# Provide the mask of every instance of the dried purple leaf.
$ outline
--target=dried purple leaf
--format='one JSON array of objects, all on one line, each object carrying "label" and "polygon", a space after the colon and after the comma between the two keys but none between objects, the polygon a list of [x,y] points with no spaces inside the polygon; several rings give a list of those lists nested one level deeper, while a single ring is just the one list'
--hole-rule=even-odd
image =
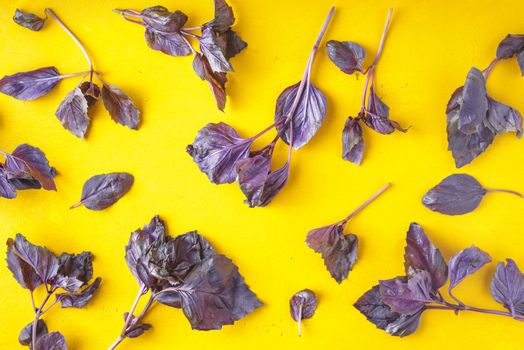
[{"label": "dried purple leaf", "polygon": [[82,189],[81,201],[75,204],[70,208],[75,208],[82,205],[91,210],[103,210],[113,205],[129,191],[134,181],[133,175],[123,172],[115,172],[113,173],[96,175],[87,180]]},{"label": "dried purple leaf", "polygon": [[78,86],[73,91],[68,94],[59,106],[55,114],[60,121],[63,127],[68,130],[76,136],[83,139],[89,125],[90,120],[87,114],[88,108],[88,104],[87,100]]},{"label": "dried purple leaf", "polygon": [[97,84],[90,82],[86,81],[81,84],[80,85],[79,87],[83,95],[87,102],[88,108],[88,109],[92,107],[100,97],[101,93],[100,89]]},{"label": "dried purple leaf", "polygon": [[487,253],[472,245],[471,247],[462,250],[454,255],[448,262],[449,272],[449,277],[450,281],[448,290],[451,296],[452,289],[468,276],[476,272],[483,266],[491,261],[491,257]]},{"label": "dried purple leaf", "polygon": [[422,310],[425,304],[435,300],[432,294],[431,275],[426,271],[419,271],[415,273],[408,279],[404,277],[399,277],[388,280],[383,280],[379,282],[379,289],[381,298],[392,310],[401,314],[414,314]]},{"label": "dried purple leaf", "polygon": [[5,76],[0,80],[0,92],[21,100],[33,100],[45,95],[51,91],[63,78],[55,67],[45,67],[36,70]]},{"label": "dried purple leaf", "polygon": [[64,336],[58,332],[53,332],[44,335],[37,340],[36,346],[34,350],[68,350],[65,340]]},{"label": "dried purple leaf", "polygon": [[517,137],[519,138],[523,135],[522,116],[518,111],[511,107],[495,100],[488,96],[488,109],[486,122],[486,126],[491,129],[493,133],[500,134],[507,132],[516,132]]},{"label": "dried purple leaf", "polygon": [[362,66],[366,53],[364,48],[355,42],[330,40],[326,43],[327,53],[331,61],[343,72],[347,74],[352,74],[356,72],[362,72]]},{"label": "dried purple leaf", "polygon": [[362,128],[357,118],[349,117],[347,118],[342,134],[342,146],[343,144],[342,158],[351,162],[357,165],[360,165],[362,161],[364,148],[364,142],[362,132]]},{"label": "dried purple leaf", "polygon": [[114,121],[120,124],[135,130],[137,129],[140,121],[140,113],[129,96],[116,86],[112,85],[103,84],[101,96],[105,107]]},{"label": "dried purple leaf", "polygon": [[[22,329],[19,334],[18,340],[21,345],[28,346],[32,343],[32,339],[33,335],[32,333],[33,327],[34,322],[31,322]],[[46,323],[41,319],[37,320],[36,335],[36,341],[43,336],[48,333],[48,329]]]},{"label": "dried purple leaf", "polygon": [[42,29],[47,18],[42,18],[32,13],[24,12],[16,8],[15,14],[13,18],[14,22],[21,26],[34,31],[38,31]]},{"label": "dried purple leaf", "polygon": [[304,289],[294,294],[290,300],[290,312],[291,316],[298,324],[298,336],[301,336],[301,324],[303,319],[311,318],[314,314],[317,307],[317,299],[315,294],[312,290],[308,289]]},{"label": "dried purple leaf", "polygon": [[511,259],[506,259],[506,265],[502,262],[498,263],[494,276],[491,282],[491,294],[494,299],[510,311],[513,317],[520,316],[524,316],[524,282],[522,274],[515,262]]},{"label": "dried purple leaf", "polygon": [[75,308],[83,308],[92,298],[94,294],[99,287],[101,282],[101,277],[97,277],[92,283],[82,290],[76,293],[60,293],[55,296],[60,303],[62,308],[74,307]]}]

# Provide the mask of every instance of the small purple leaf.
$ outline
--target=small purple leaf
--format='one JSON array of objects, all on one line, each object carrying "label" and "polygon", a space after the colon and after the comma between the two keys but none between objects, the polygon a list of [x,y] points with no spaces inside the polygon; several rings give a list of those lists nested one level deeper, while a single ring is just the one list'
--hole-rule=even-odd
[{"label": "small purple leaf", "polygon": [[520,54],[524,49],[524,35],[514,35],[508,34],[500,43],[497,48],[496,55],[498,59],[507,59]]},{"label": "small purple leaf", "polygon": [[15,14],[13,18],[14,22],[21,26],[34,31],[38,31],[42,29],[47,18],[42,18],[32,13],[24,12],[16,8]]},{"label": "small purple leaf", "polygon": [[17,255],[14,245],[14,241],[11,239],[7,239],[7,257],[6,259],[8,268],[12,273],[14,277],[17,281],[23,288],[28,289],[32,291],[42,284],[43,282],[31,264],[27,262],[22,258]]},{"label": "small purple leaf", "polygon": [[113,173],[96,175],[87,180],[83,187],[81,199],[78,203],[72,206],[71,208],[77,207],[83,204],[87,208],[93,210],[103,210],[113,205],[129,191],[134,181],[134,177],[131,174],[123,172],[115,172]]},{"label": "small purple leaf", "polygon": [[64,336],[58,332],[53,332],[44,335],[38,339],[34,350],[68,350],[65,340]]},{"label": "small purple leaf", "polygon": [[9,76],[4,76],[0,81],[0,92],[21,100],[33,100],[45,95],[51,91],[62,79],[58,70],[54,67],[45,67],[36,70],[14,74]]},{"label": "small purple leaf", "polygon": [[431,277],[427,271],[420,271],[415,273],[408,279],[404,277],[398,277],[393,279],[380,281],[379,287],[381,299],[394,311],[403,314],[413,314],[421,310],[426,303],[431,303],[434,299],[432,296],[432,292]]},{"label": "small purple leaf", "polygon": [[358,119],[349,116],[345,123],[345,125],[342,134],[342,143],[343,149],[342,154],[342,158],[351,162],[357,165],[360,165],[362,161],[364,148],[364,141],[362,133],[362,127],[361,127]]},{"label": "small purple leaf", "polygon": [[76,292],[89,281],[93,277],[92,254],[89,252],[83,252],[79,254],[73,254],[63,253],[58,257],[59,263],[58,273],[52,283],[53,286],[61,288],[71,292]]},{"label": "small purple leaf", "polygon": [[232,26],[235,20],[232,8],[227,4],[225,0],[214,0],[214,12],[215,16],[213,20],[205,24],[204,27],[208,27],[220,33],[225,32]]},{"label": "small purple leaf", "polygon": [[502,262],[498,263],[494,276],[491,282],[491,294],[494,299],[510,311],[513,316],[524,316],[524,282],[522,274],[515,262],[511,259],[506,259],[506,265]]},{"label": "small purple leaf", "polygon": [[16,192],[17,188],[15,184],[14,184],[8,179],[8,175],[3,167],[0,167],[0,197],[11,199],[16,197]]},{"label": "small purple leaf", "polygon": [[101,93],[103,102],[111,117],[115,122],[135,130],[137,129],[140,121],[140,113],[129,96],[116,86],[104,84]]},{"label": "small purple leaf", "polygon": [[369,92],[367,109],[364,117],[364,121],[367,126],[381,134],[388,134],[392,133],[396,130],[403,132],[407,132],[407,129],[403,129],[398,123],[394,121],[389,119],[389,107],[376,95],[375,90],[373,85],[371,85]]},{"label": "small purple leaf", "polygon": [[[126,334],[125,332],[126,337],[131,338],[136,338],[140,336],[146,331],[152,328],[151,324],[145,323],[140,322],[135,316],[131,315],[131,320],[130,324],[126,330]],[[124,321],[127,320],[129,314],[126,311],[124,314]]]},{"label": "small purple leaf", "polygon": [[173,56],[186,56],[191,54],[191,48],[187,42],[181,34],[177,32],[169,33],[159,32],[150,27],[146,27],[145,38],[148,45],[151,49],[160,51],[166,54]]},{"label": "small purple leaf", "polygon": [[348,41],[342,41],[331,40],[327,42],[327,53],[332,62],[343,72],[349,74],[362,71],[362,67],[363,61],[366,55],[365,49],[363,47],[356,43]]},{"label": "small purple leaf", "polygon": [[462,250],[456,254],[450,259],[448,264],[449,268],[449,273],[450,283],[448,288],[449,292],[469,275],[473,274],[483,266],[491,261],[491,257],[485,252],[474,246]]},{"label": "small purple leaf", "polygon": [[317,307],[317,299],[315,294],[312,290],[308,289],[304,289],[294,294],[290,300],[290,312],[291,316],[298,324],[298,335],[301,336],[301,323],[303,319],[311,318],[314,314]]}]

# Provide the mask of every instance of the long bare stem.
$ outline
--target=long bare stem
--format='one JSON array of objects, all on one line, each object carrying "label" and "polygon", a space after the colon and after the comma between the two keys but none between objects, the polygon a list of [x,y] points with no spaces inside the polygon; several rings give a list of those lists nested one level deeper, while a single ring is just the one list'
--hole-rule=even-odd
[{"label": "long bare stem", "polygon": [[522,194],[516,191],[504,189],[488,189],[485,191],[489,192],[487,193],[492,192],[507,193],[512,194],[518,196],[522,198],[524,197]]},{"label": "long bare stem", "polygon": [[388,189],[391,184],[387,183],[374,194],[358,207],[341,222],[343,224],[347,223],[347,222],[361,211],[377,198],[385,191]]}]

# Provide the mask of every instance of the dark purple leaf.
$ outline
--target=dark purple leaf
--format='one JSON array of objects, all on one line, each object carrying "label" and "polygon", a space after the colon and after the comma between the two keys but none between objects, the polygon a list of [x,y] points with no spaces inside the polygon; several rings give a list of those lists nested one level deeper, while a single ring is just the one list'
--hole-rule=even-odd
[{"label": "dark purple leaf", "polygon": [[56,174],[56,170],[50,166],[45,155],[39,148],[26,144],[21,144],[10,154],[5,154],[6,160],[5,165],[5,169],[8,175],[8,178],[13,177],[17,178],[21,176],[27,175],[39,181],[44,189],[49,190],[56,190],[56,186],[54,182],[54,177]]},{"label": "dark purple leaf", "polygon": [[522,274],[515,262],[511,259],[506,259],[506,265],[502,262],[498,263],[494,276],[491,282],[491,295],[495,300],[509,310],[514,317],[517,315],[524,316],[524,282]]},{"label": "dark purple leaf", "polygon": [[507,132],[516,132],[518,139],[522,136],[523,131],[522,122],[522,115],[516,110],[509,106],[494,100],[488,96],[488,109],[486,126],[491,129],[493,133],[500,134]]},{"label": "dark purple leaf", "polygon": [[0,197],[11,199],[16,197],[16,192],[17,188],[16,185],[9,181],[8,176],[3,167],[0,167]]},{"label": "dark purple leaf", "polygon": [[79,87],[86,100],[88,105],[88,109],[94,105],[99,98],[101,93],[100,88],[96,84],[86,81],[79,86]]},{"label": "dark purple leaf", "polygon": [[331,40],[327,42],[327,53],[332,62],[343,72],[348,74],[352,74],[357,71],[362,71],[362,66],[366,53],[363,47],[356,43],[348,41],[342,41]]},{"label": "dark purple leaf", "polygon": [[457,126],[460,131],[466,134],[474,134],[479,132],[484,126],[484,122],[488,108],[488,104],[485,79],[481,71],[474,67],[472,67],[468,74],[462,93],[462,98]]},{"label": "dark purple leaf", "polygon": [[74,307],[75,308],[81,308],[87,305],[87,304],[92,298],[94,294],[99,287],[101,282],[101,278],[99,277],[94,280],[94,282],[89,285],[78,293],[62,293],[56,294],[56,298],[60,301],[62,308]]},{"label": "dark purple leaf", "polygon": [[429,239],[423,230],[421,226],[416,223],[411,223],[407,235],[406,240],[407,244],[405,248],[404,258],[405,260],[405,268],[406,274],[410,277],[420,271],[425,271],[430,274],[432,282],[433,291],[436,291],[446,283],[448,274],[447,266],[445,261],[440,252]]},{"label": "dark purple leaf", "polygon": [[178,292],[165,290],[160,292],[161,293],[157,293],[157,298],[156,296],[155,300],[165,305],[176,308],[181,308],[181,298],[179,293]]},{"label": "dark purple leaf", "polygon": [[476,209],[487,192],[477,180],[471,176],[466,174],[454,174],[447,177],[425,194],[422,200],[423,204],[428,208],[437,212],[449,215],[460,215],[471,212]]},{"label": "dark purple leaf", "polygon": [[215,43],[219,46],[224,56],[228,60],[235,56],[247,47],[247,43],[241,39],[237,33],[230,29],[222,33],[217,32],[213,30],[213,39]]},{"label": "dark purple leaf", "polygon": [[54,286],[64,289],[70,292],[76,292],[89,281],[93,277],[92,254],[89,252],[83,252],[80,254],[73,254],[63,253],[58,257],[59,265],[57,275],[53,282]]},{"label": "dark purple leaf", "polygon": [[379,286],[380,294],[382,301],[386,303],[392,310],[401,314],[413,314],[419,311],[421,311],[425,304],[433,302],[431,279],[431,277],[427,271],[419,271],[415,273],[408,279],[404,277],[398,277],[393,279],[380,281]]},{"label": "dark purple leaf", "polygon": [[349,116],[345,123],[345,125],[342,134],[342,158],[358,165],[360,165],[362,161],[364,148],[364,141],[362,133],[362,127],[361,127],[358,119]]},{"label": "dark purple leaf", "polygon": [[187,153],[191,156],[202,172],[206,174],[211,182],[218,184],[231,183],[235,181],[236,177],[236,163],[240,160],[249,157],[249,150],[254,140],[241,138],[239,134],[230,126],[222,122],[217,124],[209,123],[199,131],[193,143],[186,148]]},{"label": "dark purple leaf", "polygon": [[178,288],[182,301],[182,308],[193,329],[204,330],[221,329],[223,325],[231,324],[247,315],[262,304],[256,296],[245,283],[243,277],[239,274],[238,269],[229,259],[222,255],[213,255],[196,266],[185,279],[184,283]]},{"label": "dark purple leaf", "polygon": [[394,121],[389,119],[389,108],[376,94],[372,83],[369,92],[367,109],[364,117],[364,121],[367,126],[381,134],[388,134],[392,133],[396,130],[403,132],[407,132],[407,129],[403,129],[398,123]]},{"label": "dark purple leaf", "polygon": [[193,66],[194,70],[199,77],[203,80],[207,81],[216,101],[217,107],[221,112],[225,108],[226,100],[226,94],[225,85],[227,81],[226,73],[220,73],[211,71],[210,65],[206,57],[198,53],[194,55]]},{"label": "dark purple leaf", "polygon": [[316,252],[321,254],[327,269],[335,280],[339,283],[346,279],[349,273],[352,269],[357,259],[358,247],[358,239],[355,234],[343,234],[344,226],[340,222],[332,225],[319,228],[310,231],[307,236],[306,242],[308,246]]},{"label": "dark purple leaf", "polygon": [[33,100],[45,95],[51,91],[62,79],[58,70],[54,67],[45,67],[36,70],[14,74],[9,76],[4,76],[0,81],[0,92],[21,100]]},{"label": "dark purple leaf", "polygon": [[64,336],[58,332],[53,332],[47,334],[43,336],[37,341],[36,346],[34,350],[67,350],[67,347]]},{"label": "dark purple leaf", "polygon": [[[15,259],[10,259],[9,254],[16,256],[17,260],[21,260],[26,264],[17,266],[23,266],[22,270],[16,272],[11,270],[20,284],[24,287],[32,290],[38,285],[34,276],[28,274],[27,267],[32,268],[42,283],[48,283],[56,276],[58,269],[58,260],[56,256],[45,247],[37,246],[27,241],[27,240],[22,234],[17,234],[14,240],[10,239],[7,240],[8,252],[8,264],[15,261]],[[18,279],[23,276],[23,279]],[[25,282],[22,284],[22,280]]]},{"label": "dark purple leaf", "polygon": [[508,34],[500,43],[497,49],[496,55],[498,59],[505,59],[510,58],[521,53],[524,49],[524,35],[514,35]]},{"label": "dark purple leaf", "polygon": [[68,130],[76,136],[83,139],[90,122],[90,120],[87,114],[88,108],[88,104],[87,100],[78,86],[73,91],[68,94],[59,106],[55,114],[64,128]]},{"label": "dark purple leaf", "polygon": [[147,27],[145,34],[145,38],[148,45],[151,49],[158,50],[166,54],[173,56],[186,56],[192,53],[190,46],[181,34],[177,32],[169,33],[159,32],[151,28]]},{"label": "dark purple leaf", "polygon": [[491,257],[487,253],[472,245],[471,247],[462,250],[456,254],[450,259],[448,264],[449,268],[449,279],[450,277],[449,291],[451,294],[451,290],[469,275],[474,273],[487,263],[491,262]]},{"label": "dark purple leaf", "polygon": [[[126,334],[125,332],[126,337],[131,338],[136,338],[142,335],[145,331],[149,330],[152,326],[149,324],[140,322],[136,317],[132,315],[131,318],[130,324],[126,330]],[[127,320],[128,315],[127,311],[125,314],[124,312],[124,321]]]},{"label": "dark purple leaf", "polygon": [[47,18],[41,18],[35,14],[31,13],[24,12],[16,8],[15,14],[13,18],[14,22],[25,28],[35,31],[41,30]]},{"label": "dark purple leaf", "polygon": [[412,315],[402,315],[393,311],[390,307],[381,300],[379,286],[374,286],[373,288],[360,297],[354,305],[356,309],[360,311],[366,318],[378,328],[384,330],[390,335],[403,337],[411,334],[417,330],[423,309]]},{"label": "dark purple leaf", "polygon": [[205,24],[204,27],[208,27],[213,29],[213,30],[221,33],[227,31],[233,24],[235,20],[233,12],[231,7],[227,4],[225,0],[214,0],[215,8],[215,16],[213,20]]},{"label": "dark purple leaf", "polygon": [[176,32],[180,30],[188,20],[188,17],[183,13],[181,11],[169,12],[168,9],[162,6],[154,6],[145,9],[141,11],[141,17],[145,24],[155,30],[168,33]]},{"label": "dark purple leaf", "polygon": [[304,289],[294,294],[290,300],[290,312],[291,316],[298,324],[298,335],[301,336],[301,323],[303,319],[311,318],[314,314],[317,307],[317,299],[315,294],[312,290],[308,289]]},{"label": "dark purple leaf", "polygon": [[524,75],[524,49],[523,51],[519,52],[517,56],[517,61],[519,65],[519,67],[521,71],[521,75]]},{"label": "dark purple leaf", "polygon": [[289,144],[291,137],[291,124],[293,129],[293,148],[298,149],[307,144],[316,133],[322,124],[326,114],[327,101],[323,93],[311,83],[304,82],[303,90],[300,94],[298,102],[294,111],[292,110],[296,96],[299,91],[300,82],[285,89],[279,96],[277,100],[275,114],[275,121],[279,121],[283,117],[291,118],[284,123],[277,125],[277,129],[283,141]]},{"label": "dark purple leaf", "polygon": [[83,204],[86,208],[93,210],[103,210],[113,205],[129,191],[134,181],[133,175],[123,172],[115,172],[113,173],[96,175],[87,180],[83,187],[82,192],[81,200],[70,208],[74,208]]},{"label": "dark purple leaf", "polygon": [[[20,344],[26,346],[30,346],[32,342],[32,338],[33,322],[31,322],[24,327],[19,334],[18,340]],[[42,319],[37,320],[36,335],[36,341],[43,336],[48,333],[48,329],[45,323]]]},{"label": "dark purple leaf", "polygon": [[7,239],[7,257],[6,259],[8,268],[12,273],[14,277],[17,281],[22,287],[31,291],[42,284],[42,281],[35,270],[33,269],[32,265],[28,263],[23,259],[16,254],[16,251],[13,251],[14,247],[14,241],[11,239]]},{"label": "dark purple leaf", "polygon": [[200,44],[200,49],[202,53],[206,58],[212,71],[218,73],[232,72],[234,71],[232,67],[221,48],[216,41],[214,33],[210,28],[203,28],[202,32],[202,36],[199,40]]},{"label": "dark purple leaf", "polygon": [[104,84],[102,90],[102,99],[105,107],[108,111],[114,121],[120,124],[136,130],[140,121],[139,112],[130,97],[117,87],[113,85]]}]

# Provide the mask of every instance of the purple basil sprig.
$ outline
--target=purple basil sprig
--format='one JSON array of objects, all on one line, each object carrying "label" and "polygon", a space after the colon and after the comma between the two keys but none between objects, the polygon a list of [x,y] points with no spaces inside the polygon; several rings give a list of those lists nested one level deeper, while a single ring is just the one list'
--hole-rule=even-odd
[{"label": "purple basil sprig", "polygon": [[[232,183],[236,180],[246,197],[246,203],[251,207],[263,207],[270,203],[286,184],[290,173],[290,165],[292,150],[301,148],[309,142],[319,129],[325,117],[327,104],[325,96],[311,81],[311,69],[321,41],[334,12],[334,7],[329,12],[308,59],[301,81],[285,89],[278,98],[276,104],[274,123],[251,138],[242,138],[234,128],[222,122],[217,124],[210,123],[200,130],[192,144],[188,145],[186,150],[203,173],[207,175],[210,181],[216,184]],[[290,146],[286,163],[276,170],[271,170],[271,161],[274,148],[280,139]],[[253,141],[272,129],[276,129],[277,135],[268,145],[261,149],[255,151],[251,149]]]},{"label": "purple basil sprig", "polygon": [[[31,349],[50,350],[68,350],[64,338],[59,332],[48,333],[47,325],[41,317],[55,305],[60,303],[62,308],[72,307],[77,308],[83,308],[89,302],[100,285],[101,281],[99,277],[90,283],[93,276],[92,255],[89,251],[78,254],[63,253],[57,256],[45,247],[35,245],[31,243],[21,234],[17,234],[15,239],[7,239],[7,264],[14,277],[23,288],[29,290],[30,294],[32,307],[35,313],[34,320],[22,329],[19,336],[19,343],[27,346]],[[40,304],[36,303],[34,296],[34,290],[41,286],[45,287],[47,293]],[[50,302],[54,294],[55,300]],[[58,293],[59,289],[64,291]]]},{"label": "purple basil sprig", "polygon": [[[140,113],[129,96],[116,86],[106,83],[94,68],[92,61],[87,51],[75,34],[65,25],[51,9],[46,8],[44,13],[55,20],[77,45],[85,57],[89,67],[89,71],[61,75],[55,67],[46,67],[26,72],[5,76],[0,81],[0,92],[21,100],[33,100],[49,93],[61,80],[73,77],[82,76],[81,81],[64,99],[58,107],[55,113],[63,127],[79,138],[84,138],[90,123],[89,110],[101,95],[105,107],[114,121],[132,129],[137,129],[140,121]],[[16,23],[34,30],[39,30],[44,24],[44,19],[40,19],[32,14],[22,14],[18,9],[14,19]],[[102,84],[102,89],[92,81],[95,75]],[[88,75],[90,80],[83,81]]]},{"label": "purple basil sprig", "polygon": [[[360,297],[354,305],[367,319],[381,329],[392,335],[401,337],[409,335],[417,330],[422,313],[428,310],[448,310],[453,311],[457,314],[461,311],[471,311],[510,317],[520,321],[524,321],[524,280],[521,272],[513,260],[506,258],[506,264],[499,262],[491,282],[490,292],[495,301],[503,305],[508,311],[495,310],[475,307],[467,305],[452,293],[453,288],[468,276],[474,273],[491,261],[491,257],[485,252],[474,246],[463,250],[454,255],[447,265],[441,253],[430,240],[420,225],[412,223],[407,233],[404,258],[405,276],[379,281],[379,285],[375,286]],[[456,303],[446,300],[439,289],[445,285],[449,277],[448,294]]]},{"label": "purple basil sprig", "polygon": [[308,232],[306,241],[307,245],[317,253],[321,254],[327,269],[330,274],[339,284],[346,278],[356,262],[358,255],[358,237],[353,234],[344,234],[345,227],[350,220],[377,198],[391,185],[386,184],[344,219],[333,224],[326,226],[314,229]]},{"label": "purple basil sprig", "polygon": [[503,59],[508,59],[516,56],[522,72],[524,72],[524,35],[508,35],[498,46],[495,58],[486,69],[482,71],[472,66],[467,76],[464,86],[457,88],[450,99],[446,107],[448,148],[452,153],[457,169],[470,163],[488,148],[493,142],[496,136],[508,132],[515,132],[519,139],[522,135],[523,131],[521,114],[516,109],[495,100],[487,93],[486,82],[493,68]]},{"label": "purple basil sprig", "polygon": [[[153,6],[140,11],[129,9],[115,9],[114,12],[121,14],[124,19],[145,27],[145,38],[148,45],[151,49],[160,51],[171,56],[185,56],[194,54],[193,67],[196,74],[203,80],[207,81],[216,101],[218,109],[224,110],[226,102],[226,92],[225,85],[227,81],[226,73],[234,71],[229,60],[247,47],[247,43],[243,41],[237,33],[231,29],[235,19],[232,8],[223,0],[214,0],[215,8],[215,16],[213,20],[197,27],[185,27],[188,17],[180,11],[171,12],[163,6]],[[200,52],[193,48],[189,40],[195,40],[199,42]],[[194,34],[193,31],[200,31],[201,35]]]},{"label": "purple basil sprig", "polygon": [[361,109],[356,117],[351,116],[346,120],[342,135],[342,143],[343,149],[342,158],[358,165],[362,162],[364,150],[364,142],[362,124],[381,134],[390,134],[397,130],[403,132],[407,132],[399,124],[389,118],[389,107],[376,95],[375,81],[376,71],[378,62],[383,50],[392,12],[391,8],[388,13],[378,50],[372,64],[365,71],[362,67],[366,53],[364,48],[355,42],[330,40],[327,44],[327,53],[332,62],[343,72],[347,74],[360,73],[366,75],[362,96]]},{"label": "purple basil sprig", "polygon": [[[154,304],[158,303],[182,310],[194,330],[215,330],[234,323],[262,305],[262,303],[246,284],[236,265],[227,257],[216,252],[209,241],[195,231],[172,237],[167,234],[164,222],[156,215],[148,225],[133,232],[125,249],[125,257],[128,267],[139,283],[138,294],[129,312],[124,314],[124,326],[119,336],[108,349],[113,350],[126,338],[136,338],[152,327],[149,323],[143,323],[143,318]],[[149,292],[148,301],[138,316],[134,316],[139,300]]]}]

